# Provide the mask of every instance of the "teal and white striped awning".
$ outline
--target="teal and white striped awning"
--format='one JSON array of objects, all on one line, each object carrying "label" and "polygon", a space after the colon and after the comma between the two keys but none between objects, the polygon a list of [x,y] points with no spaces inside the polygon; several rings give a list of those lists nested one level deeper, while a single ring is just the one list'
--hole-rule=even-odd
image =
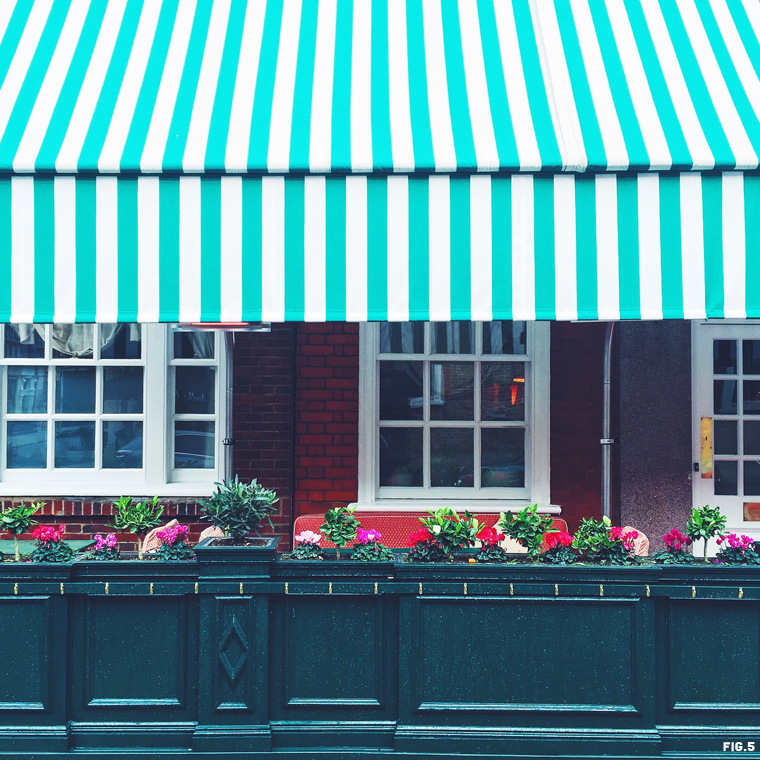
[{"label": "teal and white striped awning", "polygon": [[760,2],[754,0],[110,0],[5,0],[0,3],[0,321],[175,321],[556,318],[760,317],[760,252],[755,241],[760,147]]}]

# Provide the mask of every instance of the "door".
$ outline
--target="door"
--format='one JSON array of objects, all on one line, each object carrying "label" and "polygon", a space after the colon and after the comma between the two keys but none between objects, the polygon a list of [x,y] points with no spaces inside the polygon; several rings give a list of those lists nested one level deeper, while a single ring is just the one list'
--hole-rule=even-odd
[{"label": "door", "polygon": [[[693,385],[694,409],[693,432],[693,481],[694,505],[718,506],[727,517],[727,532],[742,533],[760,539],[760,322],[741,323],[694,323]],[[713,545],[710,554],[714,553],[717,547]]]}]

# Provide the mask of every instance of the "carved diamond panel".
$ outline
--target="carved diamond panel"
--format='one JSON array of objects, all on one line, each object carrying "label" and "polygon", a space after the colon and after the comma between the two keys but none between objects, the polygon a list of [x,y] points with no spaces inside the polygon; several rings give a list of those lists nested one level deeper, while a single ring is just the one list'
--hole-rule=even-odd
[{"label": "carved diamond panel", "polygon": [[237,681],[244,669],[249,655],[249,647],[243,628],[234,613],[222,635],[219,650],[219,660],[230,685],[233,689]]}]

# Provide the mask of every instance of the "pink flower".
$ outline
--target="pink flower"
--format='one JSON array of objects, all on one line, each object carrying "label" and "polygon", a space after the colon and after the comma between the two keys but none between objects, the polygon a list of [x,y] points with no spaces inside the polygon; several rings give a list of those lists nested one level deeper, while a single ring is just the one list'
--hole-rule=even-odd
[{"label": "pink flower", "polygon": [[321,533],[305,530],[295,537],[296,543],[300,543],[318,546],[322,538]]},{"label": "pink flower", "polygon": [[373,542],[378,542],[381,538],[381,533],[373,529],[365,530],[360,528],[357,531],[356,543],[363,545]]},{"label": "pink flower", "polygon": [[188,526],[179,525],[174,527],[168,527],[162,530],[156,531],[156,536],[162,544],[166,544],[172,547],[175,543],[187,541]]},{"label": "pink flower", "polygon": [[62,524],[57,527],[53,526],[39,526],[32,532],[32,536],[40,545],[54,543],[59,543],[62,539],[65,528]]}]

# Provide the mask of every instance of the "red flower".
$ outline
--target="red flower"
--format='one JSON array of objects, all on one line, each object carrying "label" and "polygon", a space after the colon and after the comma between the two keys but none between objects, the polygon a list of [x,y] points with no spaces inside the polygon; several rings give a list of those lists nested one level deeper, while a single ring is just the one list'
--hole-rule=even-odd
[{"label": "red flower", "polygon": [[546,534],[546,542],[548,550],[560,547],[566,548],[571,546],[573,539],[571,535],[565,530],[557,532],[551,532]]},{"label": "red flower", "polygon": [[407,547],[413,547],[420,543],[432,540],[434,535],[426,528],[420,528],[409,536],[407,543]]},{"label": "red flower", "polygon": [[499,532],[493,527],[488,528],[482,525],[477,535],[478,540],[485,546],[492,547],[497,545],[500,541],[504,540],[504,534]]},{"label": "red flower", "polygon": [[64,526],[60,524],[57,528],[54,526],[38,526],[32,533],[32,537],[37,540],[39,544],[56,543],[61,542],[64,531]]}]

